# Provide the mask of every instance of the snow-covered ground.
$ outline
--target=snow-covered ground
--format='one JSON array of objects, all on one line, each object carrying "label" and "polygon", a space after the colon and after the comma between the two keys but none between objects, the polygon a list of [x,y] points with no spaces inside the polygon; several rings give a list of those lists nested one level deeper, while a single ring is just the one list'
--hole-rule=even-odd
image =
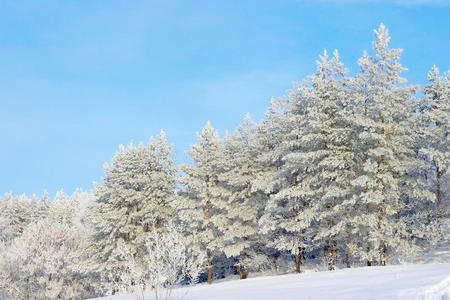
[{"label": "snow-covered ground", "polygon": [[[450,300],[450,263],[437,264],[407,265],[380,267],[370,267],[345,269],[329,272],[320,272],[284,275],[265,277],[251,278],[244,280],[234,280],[219,282],[212,285],[201,284],[190,288],[183,288],[175,290],[175,295],[185,295],[184,300],[246,300],[250,299],[267,300],[279,299],[283,300],[298,299],[406,299],[440,299]],[[121,300],[130,300],[135,299],[133,295],[120,295],[106,297],[100,299]],[[150,293],[148,299],[152,298]]]}]

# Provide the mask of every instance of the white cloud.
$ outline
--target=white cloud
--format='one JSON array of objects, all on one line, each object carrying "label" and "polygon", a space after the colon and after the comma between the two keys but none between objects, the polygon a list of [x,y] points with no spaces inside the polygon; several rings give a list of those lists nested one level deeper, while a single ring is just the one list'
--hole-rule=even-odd
[{"label": "white cloud", "polygon": [[417,5],[450,5],[450,0],[314,0],[316,1],[310,0],[299,0],[302,2],[307,2],[336,3],[344,4],[371,3],[384,3],[389,4],[387,3],[406,6]]}]

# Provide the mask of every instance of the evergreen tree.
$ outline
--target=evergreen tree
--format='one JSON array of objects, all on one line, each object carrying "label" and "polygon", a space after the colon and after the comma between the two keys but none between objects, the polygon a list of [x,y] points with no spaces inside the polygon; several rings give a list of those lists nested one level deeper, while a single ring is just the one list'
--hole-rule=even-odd
[{"label": "evergreen tree", "polygon": [[259,220],[259,236],[266,252],[268,257],[273,257],[273,268],[277,270],[277,261],[281,251],[285,250],[279,248],[277,243],[280,230],[272,220],[273,211],[266,209],[270,197],[277,193],[280,188],[279,174],[282,163],[282,158],[284,154],[284,150],[280,146],[290,128],[284,125],[284,119],[289,110],[288,102],[286,98],[280,98],[271,101],[271,105],[266,113],[266,119],[256,126],[255,145],[257,152],[256,176],[251,190],[259,192],[264,196],[263,202],[265,203],[265,208]]},{"label": "evergreen tree", "polygon": [[225,141],[224,152],[219,163],[224,171],[219,177],[225,184],[227,201],[226,205],[226,218],[227,224],[222,229],[224,236],[224,253],[229,257],[241,257],[239,262],[241,279],[247,278],[249,266],[249,257],[254,258],[262,245],[258,245],[258,220],[261,215],[265,205],[262,193],[253,190],[252,186],[256,176],[257,166],[257,150],[254,145],[255,129],[255,125],[248,115],[247,115],[244,121],[234,133],[226,136]]},{"label": "evergreen tree", "polygon": [[223,237],[221,233],[227,223],[225,215],[226,204],[223,196],[224,192],[223,183],[220,182],[219,177],[222,171],[218,165],[218,161],[223,147],[218,135],[209,122],[208,122],[202,130],[201,134],[197,134],[198,144],[191,145],[191,149],[185,152],[193,161],[193,165],[182,165],[181,169],[185,175],[179,179],[183,189],[178,201],[177,206],[179,217],[185,224],[187,233],[189,233],[190,243],[190,247],[196,249],[192,251],[202,251],[206,252],[208,268],[208,283],[211,284],[213,279],[213,259],[216,251],[222,250],[223,246]]},{"label": "evergreen tree", "polygon": [[442,220],[445,215],[443,204],[442,187],[443,183],[442,179],[445,173],[448,172],[450,157],[450,97],[450,73],[445,73],[444,76],[440,76],[438,68],[434,65],[428,75],[429,84],[424,87],[423,92],[426,96],[421,99],[420,119],[421,123],[421,131],[422,142],[420,152],[425,158],[433,183],[432,191],[434,192],[436,207],[435,212],[428,212],[427,225],[431,222],[432,215],[434,215],[440,232],[442,225]]},{"label": "evergreen tree", "polygon": [[[352,210],[352,204],[347,201],[351,196],[352,190],[349,181],[354,177],[353,152],[351,141],[353,130],[352,121],[347,116],[350,112],[351,106],[347,99],[347,92],[344,87],[346,70],[340,61],[336,50],[333,58],[329,59],[325,50],[318,63],[317,72],[308,78],[310,82],[307,88],[299,89],[297,97],[300,97],[299,101],[293,102],[293,111],[307,110],[302,116],[303,120],[299,122],[302,126],[290,140],[294,150],[285,158],[287,166],[303,165],[307,167],[301,170],[295,170],[298,174],[296,181],[298,185],[303,186],[302,190],[305,201],[305,208],[300,213],[299,218],[301,223],[308,224],[314,236],[314,248],[324,248],[328,262],[329,270],[334,270],[337,261],[338,243],[345,244],[347,267],[349,264],[350,222],[347,217]],[[298,196],[302,192],[295,192]]]},{"label": "evergreen tree", "polygon": [[262,233],[269,233],[276,230],[276,234],[270,245],[280,251],[288,251],[295,257],[296,272],[300,272],[300,256],[302,249],[308,246],[306,242],[308,240],[305,230],[309,225],[301,222],[299,215],[306,205],[308,189],[307,181],[301,178],[307,170],[307,165],[296,161],[295,153],[303,146],[300,143],[300,137],[306,127],[306,101],[305,94],[301,92],[309,89],[304,85],[299,85],[297,90],[290,91],[288,99],[279,100],[277,104],[281,116],[272,124],[279,129],[277,133],[280,143],[273,148],[271,155],[271,160],[277,167],[277,171],[272,178],[266,178],[272,181],[270,195],[263,216],[260,221]]},{"label": "evergreen tree", "polygon": [[414,136],[410,133],[411,123],[414,118],[412,106],[414,102],[414,95],[416,87],[398,85],[407,81],[398,75],[405,70],[399,62],[402,49],[391,49],[387,46],[390,40],[387,29],[382,23],[377,31],[375,29],[375,40],[372,45],[376,53],[375,57],[369,56],[365,53],[359,61],[360,72],[352,83],[354,96],[359,100],[358,109],[354,112],[358,133],[357,145],[355,151],[357,155],[357,178],[352,182],[356,195],[359,208],[353,218],[353,222],[362,242],[354,248],[354,254],[370,264],[375,260],[380,265],[385,265],[388,249],[404,253],[411,251],[411,244],[408,240],[409,234],[401,214],[402,208],[401,196],[408,189],[416,187],[413,182],[406,182],[410,179],[405,175],[410,167],[414,165]]},{"label": "evergreen tree", "polygon": [[94,228],[92,233],[89,251],[93,261],[90,268],[99,272],[105,277],[112,276],[115,281],[125,267],[126,262],[121,259],[117,246],[120,240],[124,241],[131,253],[140,260],[139,266],[145,268],[145,262],[147,258],[145,244],[145,238],[153,219],[157,220],[154,226],[158,227],[169,219],[173,212],[171,205],[174,196],[175,184],[174,176],[176,171],[173,167],[170,155],[170,147],[167,142],[163,130],[157,140],[151,139],[145,147],[141,142],[137,147],[131,144],[126,148],[122,146],[114,157],[111,166],[105,165],[105,177],[102,184],[96,184],[95,194],[96,200],[92,207],[91,216]]},{"label": "evergreen tree", "polygon": [[33,221],[33,213],[34,203],[26,195],[14,196],[11,194],[5,194],[3,198],[3,206],[0,212],[0,216],[4,218],[9,225],[8,226],[11,234],[15,237],[20,236],[25,228]]}]

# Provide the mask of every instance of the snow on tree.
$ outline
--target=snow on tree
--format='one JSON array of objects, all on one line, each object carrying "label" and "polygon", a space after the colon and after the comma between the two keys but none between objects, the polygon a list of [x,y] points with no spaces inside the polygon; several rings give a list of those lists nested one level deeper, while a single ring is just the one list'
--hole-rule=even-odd
[{"label": "snow on tree", "polygon": [[164,225],[173,213],[171,202],[174,198],[175,180],[174,176],[176,172],[170,157],[171,148],[166,141],[165,134],[162,130],[157,140],[151,138],[146,146],[141,143],[137,146],[130,144],[127,148],[120,146],[119,150],[114,157],[111,166],[105,165],[105,177],[102,184],[96,184],[95,195],[96,199],[92,207],[91,218],[94,227],[92,233],[90,246],[88,250],[92,258],[92,263],[89,268],[100,272],[105,279],[112,275],[115,279],[126,266],[126,262],[120,257],[118,249],[119,240],[123,240],[129,248],[132,254],[141,260],[140,266],[144,267],[143,263],[148,257],[145,246],[145,237],[154,218],[156,227]]},{"label": "snow on tree", "polygon": [[221,232],[227,224],[225,215],[226,203],[223,196],[224,192],[223,183],[220,182],[219,177],[222,171],[217,164],[223,147],[218,134],[208,121],[201,133],[197,134],[198,144],[191,145],[191,149],[185,152],[193,161],[192,165],[182,165],[181,169],[185,175],[179,178],[183,191],[178,198],[176,206],[180,220],[184,223],[187,232],[190,238],[189,247],[196,250],[192,250],[196,252],[202,251],[206,253],[208,268],[208,283],[212,284],[213,276],[213,260],[216,250],[222,250],[223,246],[223,237]]},{"label": "snow on tree", "polygon": [[0,212],[0,216],[4,218],[8,222],[10,231],[13,236],[17,237],[21,235],[25,227],[27,227],[33,219],[33,215],[32,215],[34,204],[26,195],[14,196],[10,194],[5,194],[3,198],[0,202],[2,205]]},{"label": "snow on tree", "polygon": [[218,177],[225,183],[226,197],[227,201],[226,206],[226,225],[220,229],[223,233],[224,245],[223,252],[229,257],[233,257],[240,258],[239,266],[240,268],[241,279],[247,278],[249,266],[249,257],[254,258],[260,252],[261,248],[258,232],[258,221],[265,206],[264,198],[261,192],[257,192],[252,189],[253,183],[257,174],[257,149],[254,144],[255,133],[255,125],[247,114],[243,122],[235,132],[225,137],[223,154],[220,158],[219,163],[224,172]]},{"label": "snow on tree", "polygon": [[89,277],[76,270],[76,266],[81,262],[77,255],[81,246],[76,237],[76,233],[66,224],[45,219],[37,223],[33,223],[26,227],[21,237],[17,238],[0,256],[0,289],[5,295],[6,299],[76,299],[92,297],[99,295],[98,291],[91,286]]},{"label": "snow on tree", "polygon": [[33,211],[33,220],[36,222],[45,218],[48,216],[48,212],[50,208],[51,204],[50,198],[47,190],[45,189],[43,194],[35,203],[35,207]]},{"label": "snow on tree", "polygon": [[422,142],[420,152],[424,157],[427,163],[428,168],[431,172],[430,176],[433,182],[432,190],[435,195],[435,212],[428,211],[427,224],[431,224],[431,216],[434,215],[439,231],[442,227],[442,220],[445,215],[443,208],[442,186],[445,181],[442,181],[443,175],[449,170],[450,152],[450,138],[449,134],[450,130],[450,73],[448,72],[441,76],[437,67],[434,65],[428,75],[429,84],[423,88],[423,92],[426,96],[421,99],[420,108],[420,116],[421,134]]},{"label": "snow on tree", "polygon": [[[268,199],[279,191],[280,187],[280,183],[278,179],[284,153],[284,151],[280,146],[290,128],[286,127],[284,123],[284,119],[289,110],[288,104],[285,97],[271,100],[271,105],[266,113],[266,119],[257,125],[256,129],[254,147],[257,148],[257,165],[256,175],[252,187],[252,192],[261,192],[264,196],[265,207],[267,206]],[[271,214],[267,214],[265,208],[259,220],[259,231],[260,243],[262,243],[267,256],[273,258],[272,268],[277,269],[277,262],[280,252],[277,246],[277,239],[280,229],[271,220]],[[264,256],[258,256],[262,258],[264,262]]]},{"label": "snow on tree", "polygon": [[204,267],[205,254],[200,259],[197,257],[191,257],[187,248],[186,239],[182,232],[181,228],[170,221],[163,229],[156,229],[156,220],[146,235],[146,249],[149,254],[148,261],[145,262],[147,266],[143,273],[138,265],[134,256],[130,251],[128,246],[122,241],[119,247],[122,256],[128,264],[125,272],[121,274],[121,280],[118,284],[120,291],[126,293],[132,290],[138,299],[144,300],[144,293],[147,288],[151,288],[156,300],[170,300],[172,293],[174,287],[181,284],[183,280],[187,280],[192,284],[197,282],[197,278]]},{"label": "snow on tree", "polygon": [[73,214],[71,219],[73,228],[76,230],[81,238],[84,239],[88,238],[90,230],[92,229],[92,225],[91,221],[89,217],[89,210],[95,200],[94,195],[88,192],[81,189],[77,189],[70,197],[68,201],[72,209]]},{"label": "snow on tree", "polygon": [[69,196],[65,194],[62,190],[56,192],[56,194],[53,200],[47,210],[47,216],[51,221],[56,222],[68,224],[72,225],[73,220],[72,219],[75,212],[75,207],[69,201]]},{"label": "snow on tree", "polygon": [[[285,157],[284,173],[294,175],[291,185],[283,196],[291,199],[298,197],[304,198],[303,208],[299,213],[298,222],[305,225],[314,237],[314,248],[325,248],[329,270],[334,270],[338,255],[339,244],[345,244],[347,267],[349,264],[350,223],[347,216],[352,210],[352,205],[347,201],[351,196],[352,190],[349,181],[354,177],[353,152],[351,141],[353,129],[352,123],[348,116],[351,112],[351,106],[347,99],[347,92],[344,87],[346,70],[339,60],[337,50],[330,60],[325,50],[318,63],[317,70],[304,85],[300,87],[292,97],[298,98],[292,101],[293,115],[295,124],[303,126],[292,132],[288,140],[291,151]],[[302,109],[304,113],[298,114]],[[299,169],[300,164],[303,168]]]},{"label": "snow on tree", "polygon": [[[275,130],[280,142],[269,154],[269,160],[275,165],[273,176],[265,179],[270,181],[269,198],[263,215],[260,220],[261,232],[266,234],[276,231],[275,235],[268,245],[280,251],[288,251],[295,257],[296,272],[300,272],[300,256],[302,249],[306,247],[306,238],[304,230],[309,225],[305,224],[300,224],[299,213],[305,206],[308,200],[305,194],[307,188],[306,181],[300,180],[300,176],[304,173],[306,165],[302,165],[292,160],[295,153],[301,146],[299,143],[299,137],[302,133],[302,128],[306,128],[304,115],[306,111],[303,106],[306,102],[302,101],[298,102],[302,98],[297,96],[297,92],[291,92],[288,99],[280,100],[275,104],[280,111],[273,116],[278,116],[281,112],[281,117],[274,122]],[[296,109],[292,109],[292,102],[298,103]],[[256,183],[260,186],[264,184],[264,180]],[[298,88],[303,89],[303,85]]]},{"label": "snow on tree", "polygon": [[412,249],[408,238],[410,234],[401,215],[402,205],[401,196],[405,193],[411,193],[417,189],[417,185],[409,181],[408,170],[415,165],[414,145],[415,139],[411,131],[411,122],[414,118],[413,107],[416,87],[399,84],[406,82],[399,74],[405,70],[399,62],[402,49],[389,49],[388,44],[390,40],[386,27],[381,23],[379,30],[375,30],[375,40],[372,45],[376,53],[375,57],[370,56],[365,53],[359,61],[360,72],[351,83],[353,96],[357,98],[360,104],[354,114],[358,132],[358,138],[355,151],[358,155],[356,161],[358,167],[356,179],[352,181],[359,209],[353,217],[353,222],[362,242],[353,249],[354,255],[367,261],[369,265],[375,260],[380,265],[385,265],[388,250],[409,253]]}]

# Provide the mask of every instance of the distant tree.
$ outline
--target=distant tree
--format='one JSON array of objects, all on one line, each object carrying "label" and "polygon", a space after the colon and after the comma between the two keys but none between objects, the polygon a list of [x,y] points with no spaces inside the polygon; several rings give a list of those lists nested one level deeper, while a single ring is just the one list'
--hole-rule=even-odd
[{"label": "distant tree", "polygon": [[74,231],[66,224],[53,221],[47,219],[28,225],[20,237],[15,240],[0,256],[0,289],[7,299],[76,299],[98,296],[99,292],[91,284],[90,278],[77,270],[76,266],[81,263],[80,258],[77,254],[82,246],[79,242]]}]

